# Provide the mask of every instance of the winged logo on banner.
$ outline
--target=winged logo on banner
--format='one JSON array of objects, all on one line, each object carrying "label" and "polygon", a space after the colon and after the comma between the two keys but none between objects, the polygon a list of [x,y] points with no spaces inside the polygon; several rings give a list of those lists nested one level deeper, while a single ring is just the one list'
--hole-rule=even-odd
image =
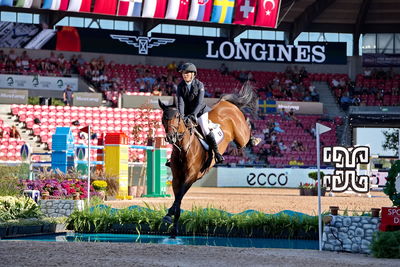
[{"label": "winged logo on banner", "polygon": [[142,54],[147,55],[148,53],[148,49],[151,48],[166,44],[175,42],[176,39],[168,38],[149,37],[141,36],[116,35],[112,34],[109,36],[112,38],[120,41],[138,48],[139,54]]}]

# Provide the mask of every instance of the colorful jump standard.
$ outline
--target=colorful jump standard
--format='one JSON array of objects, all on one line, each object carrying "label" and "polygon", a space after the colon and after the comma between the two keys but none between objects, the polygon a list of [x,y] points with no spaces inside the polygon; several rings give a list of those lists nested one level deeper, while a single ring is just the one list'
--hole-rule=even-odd
[{"label": "colorful jump standard", "polygon": [[105,156],[104,154],[105,173],[110,176],[118,178],[119,190],[117,198],[124,198],[128,196],[128,165],[129,153],[128,136],[124,133],[107,133],[105,137],[105,149],[104,147]]}]

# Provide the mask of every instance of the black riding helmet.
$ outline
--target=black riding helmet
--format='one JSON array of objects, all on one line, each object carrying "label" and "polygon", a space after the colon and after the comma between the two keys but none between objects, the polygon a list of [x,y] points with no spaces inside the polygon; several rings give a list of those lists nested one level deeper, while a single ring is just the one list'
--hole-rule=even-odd
[{"label": "black riding helmet", "polygon": [[180,68],[179,72],[187,71],[188,72],[195,72],[193,73],[197,74],[197,70],[196,66],[192,63],[184,63]]}]

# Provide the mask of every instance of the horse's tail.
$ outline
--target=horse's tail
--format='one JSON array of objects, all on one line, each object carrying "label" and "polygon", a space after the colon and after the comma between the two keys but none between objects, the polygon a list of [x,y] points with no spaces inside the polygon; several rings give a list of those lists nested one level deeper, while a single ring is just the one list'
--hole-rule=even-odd
[{"label": "horse's tail", "polygon": [[225,100],[237,106],[243,113],[250,112],[254,114],[258,113],[257,112],[258,106],[258,97],[254,89],[250,84],[249,82],[246,82],[239,91],[238,93],[228,94],[222,96],[220,100]]}]

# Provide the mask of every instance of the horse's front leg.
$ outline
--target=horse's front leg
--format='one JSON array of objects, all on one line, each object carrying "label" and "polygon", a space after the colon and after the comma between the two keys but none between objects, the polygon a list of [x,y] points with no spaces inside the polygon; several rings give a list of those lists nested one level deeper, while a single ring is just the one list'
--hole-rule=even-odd
[{"label": "horse's front leg", "polygon": [[[169,209],[166,216],[164,216],[163,221],[164,222],[168,224],[172,224],[173,222],[173,225],[171,233],[171,237],[175,237],[178,233],[178,222],[180,217],[181,209],[181,202],[185,194],[189,189],[192,185],[190,184],[183,183],[179,188],[179,190],[174,190],[175,200],[173,204]],[[174,216],[174,220],[172,220],[172,216]]]}]

